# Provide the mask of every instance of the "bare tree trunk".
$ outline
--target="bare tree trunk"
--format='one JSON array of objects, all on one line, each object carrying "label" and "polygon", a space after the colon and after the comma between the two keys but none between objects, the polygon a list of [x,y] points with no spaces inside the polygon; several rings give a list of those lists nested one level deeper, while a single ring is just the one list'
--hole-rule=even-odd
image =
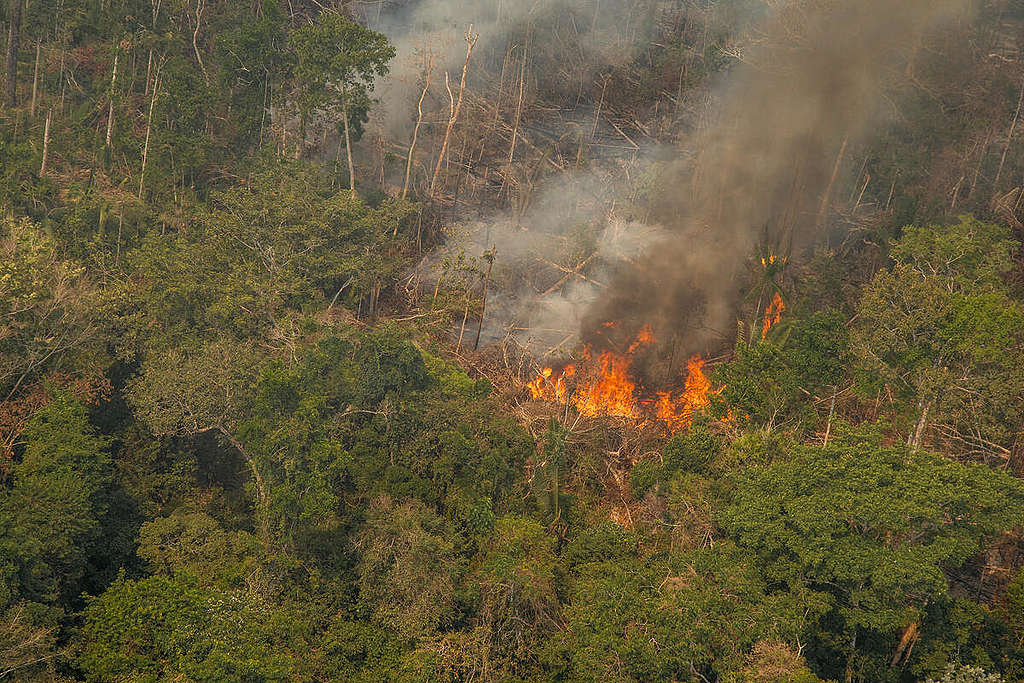
[{"label": "bare tree trunk", "polygon": [[32,92],[30,110],[30,117],[34,119],[36,109],[38,86],[39,67],[41,50],[41,41],[37,39],[35,62],[32,87]]},{"label": "bare tree trunk", "polygon": [[871,179],[871,174],[867,173],[865,176],[865,180],[853,209],[853,212],[856,213],[863,200],[864,195],[869,184]]},{"label": "bare tree trunk", "polygon": [[504,98],[504,89],[506,78],[506,74],[515,45],[507,50],[504,57],[499,79],[499,88],[494,104],[494,117],[491,126],[492,131],[499,119],[502,107],[502,103]]},{"label": "bare tree trunk", "polygon": [[382,130],[377,136],[376,140],[379,166],[378,186],[383,189],[385,182],[387,156],[386,149],[386,139]]},{"label": "bare tree trunk", "polygon": [[433,69],[433,56],[431,55],[428,59],[425,78],[425,83],[418,102],[418,116],[410,146],[407,161],[407,165],[401,198],[406,200],[410,180],[415,151],[418,139],[418,134],[422,123],[423,115],[423,102],[430,86],[430,81]]},{"label": "bare tree trunk", "polygon": [[470,299],[467,291],[467,296],[465,309],[459,336],[455,353],[457,355],[460,353],[469,311],[470,303]]},{"label": "bare tree trunk", "polygon": [[955,211],[956,205],[959,198],[960,190],[963,184],[966,179],[966,175],[962,174],[960,178],[954,187],[951,193],[952,195],[950,210],[951,213]]},{"label": "bare tree trunk", "polygon": [[118,71],[119,57],[119,50],[115,55],[112,71],[111,86],[111,91],[109,99],[108,117],[105,141],[105,146],[109,147],[111,143],[113,125],[114,121],[114,91]]},{"label": "bare tree trunk", "polygon": [[61,91],[59,103],[59,110],[62,115],[64,112],[64,100],[67,80],[64,68],[66,56],[66,46],[62,45],[61,48],[61,57],[59,69],[59,73],[61,85]]},{"label": "bare tree trunk", "polygon": [[115,266],[119,265],[119,259],[121,248],[121,243],[123,228],[123,200],[119,206],[119,220],[115,258]]},{"label": "bare tree trunk", "polygon": [[45,176],[47,164],[51,122],[52,116],[52,109],[48,111],[45,123],[44,130],[43,148],[41,165],[40,170],[40,176]]},{"label": "bare tree trunk", "polygon": [[210,86],[210,80],[199,50],[197,42],[201,26],[201,20],[205,5],[205,0],[196,0],[196,4],[195,17],[196,23],[192,38],[192,44],[198,64],[202,72],[207,86]]},{"label": "bare tree trunk", "polygon": [[252,473],[257,495],[257,503],[260,514],[260,526],[261,538],[265,543],[269,542],[269,532],[267,514],[269,506],[269,492],[255,459],[250,455],[239,441],[224,426],[218,425],[215,429],[237,450],[249,466]]},{"label": "bare tree trunk", "polygon": [[429,196],[434,196],[437,183],[447,151],[452,130],[458,118],[462,106],[469,63],[473,49],[479,37],[472,32],[473,28],[472,23],[465,36],[467,47],[467,52],[462,73],[459,93],[457,102],[451,112],[430,187]]},{"label": "bare tree trunk", "polygon": [[344,133],[350,182],[350,193],[352,200],[357,198],[355,186],[354,169],[350,132],[348,109],[347,101],[343,107],[343,115]]},{"label": "bare tree trunk", "polygon": [[837,387],[833,386],[833,392],[830,403],[830,407],[826,431],[823,442],[823,447],[827,448],[830,436],[837,394]]},{"label": "bare tree trunk", "polygon": [[901,661],[905,662],[909,657],[915,641],[919,638],[919,634],[918,630],[920,625],[918,621],[914,621],[906,626],[902,634],[898,645],[890,662],[890,667],[894,668],[899,665]]},{"label": "bare tree trunk", "polygon": [[590,137],[593,140],[596,135],[598,129],[603,106],[607,85],[609,81],[610,75],[605,75],[603,78],[603,84],[602,91],[597,108],[596,109],[594,123]]},{"label": "bare tree trunk", "polygon": [[826,220],[832,191],[848,145],[849,135],[844,137],[831,174],[829,182],[822,198],[817,219],[817,227],[822,229]]},{"label": "bare tree trunk", "polygon": [[[855,626],[854,628],[849,641],[849,650],[844,677],[844,683],[853,683],[853,661],[856,653],[857,637],[857,631]],[[856,607],[856,601],[853,606]]]},{"label": "bare tree trunk", "polygon": [[986,135],[985,139],[982,145],[977,166],[976,166],[970,191],[966,200],[968,201],[973,198],[977,187],[981,172],[981,168],[984,162],[987,150],[992,133],[990,130]]},{"label": "bare tree trunk", "polygon": [[[503,183],[502,190],[510,186],[512,168],[521,118],[524,93],[525,71],[527,56],[526,48],[524,46],[522,62],[520,70],[519,89],[517,106],[514,120],[509,152],[506,166],[505,177]],[[499,200],[501,195],[501,191],[499,191]]]},{"label": "bare tree trunk", "polygon": [[994,190],[998,189],[998,184],[1002,174],[1004,167],[1008,151],[1010,147],[1020,115],[1022,106],[1024,103],[1024,82],[1022,82],[1019,99],[1016,110],[1002,155],[999,167],[992,186]]},{"label": "bare tree trunk", "polygon": [[922,398],[918,404],[919,416],[914,429],[908,437],[908,446],[912,452],[917,452],[920,448],[927,425],[930,411],[932,405],[932,401],[927,401]]},{"label": "bare tree trunk", "polygon": [[482,327],[485,315],[488,289],[489,283],[496,253],[496,246],[492,246],[492,248],[487,256],[488,262],[488,268],[485,277],[483,287],[481,312],[474,344],[474,352],[478,349],[479,344],[482,331]]},{"label": "bare tree trunk", "polygon": [[158,93],[161,66],[159,64],[154,75],[152,94],[148,114],[146,133],[140,175],[138,196],[141,200],[143,194],[145,174],[148,158],[148,154],[150,143],[154,108]]},{"label": "bare tree trunk", "polygon": [[[455,109],[455,97],[451,89],[449,72],[445,70],[445,88],[448,94],[450,103],[449,108],[449,122],[454,115]],[[432,181],[429,190],[429,194],[432,198],[434,192],[434,188],[443,160],[443,155],[445,152],[445,147],[442,145],[439,150],[438,158],[437,169],[432,177]]]},{"label": "bare tree trunk", "polygon": [[1024,428],[1018,434],[1012,447],[1010,455],[1008,459],[1007,466],[1010,472],[1017,477],[1024,478]]},{"label": "bare tree trunk", "polygon": [[262,148],[264,143],[264,131],[266,120],[267,112],[269,108],[269,103],[270,97],[269,88],[270,78],[269,71],[265,69],[265,83],[263,105],[261,114],[260,131],[259,137],[260,141],[260,148]]},{"label": "bare tree trunk", "polygon": [[23,0],[10,0],[9,29],[5,68],[6,80],[6,98],[7,106],[12,108],[17,105],[17,60],[20,35],[22,8]]}]

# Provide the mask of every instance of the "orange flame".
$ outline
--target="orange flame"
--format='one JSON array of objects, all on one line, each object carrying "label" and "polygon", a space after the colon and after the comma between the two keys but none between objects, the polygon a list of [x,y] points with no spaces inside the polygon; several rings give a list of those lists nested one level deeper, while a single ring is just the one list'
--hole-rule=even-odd
[{"label": "orange flame", "polygon": [[670,392],[658,392],[657,418],[667,424],[673,432],[689,426],[695,414],[706,409],[710,403],[709,395],[711,388],[711,383],[702,370],[706,361],[698,355],[694,355],[687,363],[687,376],[683,390],[680,394],[674,395]]},{"label": "orange flame", "polygon": [[[656,341],[649,326],[644,326],[625,354],[619,354],[606,350],[597,355],[597,365],[592,371],[580,373],[571,390],[566,380],[578,376],[577,365],[567,365],[560,369],[544,368],[536,379],[527,385],[533,399],[572,404],[581,415],[586,417],[611,416],[640,420],[650,416],[674,432],[688,427],[694,415],[708,406],[711,384],[703,372],[705,360],[697,354],[687,362],[687,375],[683,389],[677,392],[659,392],[656,399],[645,398],[631,372],[635,352]],[[590,364],[593,359],[591,347],[586,347],[583,352],[584,365]]]},{"label": "orange flame", "polygon": [[778,257],[773,253],[769,252],[769,254],[760,258],[761,265],[766,269],[773,265],[778,261],[784,266],[787,262],[787,258],[783,257]]},{"label": "orange flame", "polygon": [[534,400],[540,400],[545,398],[546,383],[550,379],[554,371],[553,368],[544,368],[536,379],[528,383],[527,387],[531,394]]},{"label": "orange flame", "polygon": [[775,292],[773,299],[765,312],[762,333],[762,340],[766,337],[771,328],[780,322],[782,315],[785,310],[785,305],[779,293]]},{"label": "orange flame", "polygon": [[637,417],[636,386],[629,375],[633,359],[629,356],[620,356],[609,351],[603,351],[599,357],[599,368],[595,380],[588,385],[579,386],[574,397],[574,404],[580,414],[589,417],[604,415],[624,417]]}]

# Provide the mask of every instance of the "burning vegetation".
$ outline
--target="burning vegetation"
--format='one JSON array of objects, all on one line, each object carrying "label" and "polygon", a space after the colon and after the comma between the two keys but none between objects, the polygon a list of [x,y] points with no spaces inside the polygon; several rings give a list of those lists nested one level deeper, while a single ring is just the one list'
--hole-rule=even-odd
[{"label": "burning vegetation", "polygon": [[[678,377],[682,379],[682,386],[668,391],[659,390],[642,379],[646,374],[638,369],[638,358],[658,343],[650,325],[644,325],[623,351],[607,348],[602,341],[584,345],[579,362],[545,367],[527,387],[533,399],[572,406],[582,417],[610,416],[637,421],[640,425],[659,424],[672,434],[688,429],[696,415],[706,410],[710,403],[711,382],[705,373],[707,359],[700,354],[690,356]],[[788,260],[770,252],[761,259],[766,281],[771,284],[771,296],[761,315],[761,340],[767,339],[769,332],[780,323],[787,306],[775,282]],[[618,322],[607,321],[600,324],[594,340],[602,340],[607,332],[621,328]]]},{"label": "burning vegetation", "polygon": [[762,339],[766,338],[770,330],[779,323],[785,310],[785,305],[779,293],[775,292],[771,302],[765,311],[762,332]]},{"label": "burning vegetation", "polygon": [[695,415],[708,407],[711,383],[704,373],[705,359],[697,354],[687,361],[685,382],[681,390],[653,392],[644,387],[633,371],[635,354],[657,342],[650,327],[645,326],[623,354],[605,349],[596,354],[591,346],[584,347],[581,361],[577,364],[544,368],[536,379],[527,385],[533,399],[571,405],[584,417],[609,416],[662,424],[672,433],[688,428]]}]

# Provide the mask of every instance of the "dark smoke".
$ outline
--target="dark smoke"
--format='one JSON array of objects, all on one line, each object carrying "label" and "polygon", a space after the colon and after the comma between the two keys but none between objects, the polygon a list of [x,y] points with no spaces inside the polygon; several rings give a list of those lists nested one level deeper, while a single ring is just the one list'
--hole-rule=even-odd
[{"label": "dark smoke", "polygon": [[[965,16],[969,0],[794,0],[767,4],[770,10],[734,55],[737,62],[721,87],[715,121],[686,146],[696,149],[693,163],[678,162],[660,180],[654,215],[673,235],[648,250],[640,261],[621,264],[601,298],[586,312],[582,339],[599,346],[619,346],[646,324],[652,325],[658,338],[690,354],[723,346],[735,333],[741,286],[749,282],[748,263],[766,245],[796,257],[825,233],[825,208],[838,189],[833,187],[838,157],[887,121],[892,98],[913,67],[912,60],[928,34]],[[602,323],[611,320],[619,321],[611,338]]]}]

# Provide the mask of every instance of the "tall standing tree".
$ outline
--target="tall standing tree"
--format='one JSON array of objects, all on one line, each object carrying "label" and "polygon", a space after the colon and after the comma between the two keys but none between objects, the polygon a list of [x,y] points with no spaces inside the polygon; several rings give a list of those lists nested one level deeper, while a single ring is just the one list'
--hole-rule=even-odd
[{"label": "tall standing tree", "polygon": [[852,346],[864,376],[881,389],[882,382],[889,388],[908,422],[907,444],[914,450],[921,448],[930,425],[937,425],[945,438],[973,452],[1001,451],[1005,458],[1014,435],[1012,426],[1024,411],[1017,390],[1024,344],[1024,310],[1012,297],[1004,277],[1012,268],[1012,253],[1018,246],[1006,228],[966,218],[951,226],[908,227],[891,252],[895,268],[879,272],[865,290],[852,333]]},{"label": "tall standing tree", "polygon": [[23,0],[9,0],[9,30],[5,64],[5,93],[7,106],[14,108],[17,103],[17,61],[21,22]]},{"label": "tall standing tree", "polygon": [[329,13],[320,16],[317,21],[294,31],[289,38],[294,60],[295,100],[299,109],[302,144],[305,143],[306,128],[312,116],[319,112],[329,119],[336,120],[340,116],[347,155],[351,195],[355,197],[354,165],[352,156],[353,122],[357,124],[357,135],[371,103],[370,96],[375,78],[385,76],[389,69],[388,64],[396,52],[384,35],[366,28],[339,14]]}]

